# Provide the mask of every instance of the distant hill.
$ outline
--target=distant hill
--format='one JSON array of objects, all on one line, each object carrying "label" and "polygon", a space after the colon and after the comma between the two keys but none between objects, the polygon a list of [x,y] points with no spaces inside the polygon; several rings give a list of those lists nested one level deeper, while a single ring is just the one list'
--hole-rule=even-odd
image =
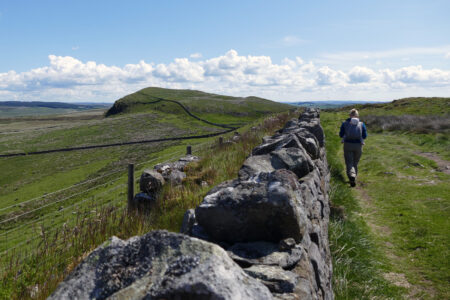
[{"label": "distant hill", "polygon": [[315,107],[323,109],[329,109],[342,107],[350,105],[358,104],[375,103],[380,103],[377,101],[362,101],[340,100],[319,100],[317,101],[310,101],[291,102],[287,103],[289,104],[302,107]]},{"label": "distant hill", "polygon": [[[386,103],[366,104],[362,104],[352,105],[352,109],[354,106],[356,109],[363,110],[365,114],[378,115],[399,115],[403,114],[414,115],[446,115],[450,114],[450,97],[446,98],[442,97],[414,97],[410,98],[405,98]],[[346,106],[344,107],[338,108],[338,110],[349,110],[351,106]]]},{"label": "distant hill", "polygon": [[52,108],[75,109],[88,109],[104,107],[106,105],[104,104],[93,104],[95,103],[89,104],[85,103],[81,104],[77,104],[58,102],[52,102],[32,101],[0,101],[0,106],[5,107],[41,107]]},{"label": "distant hill", "polygon": [[181,90],[150,87],[141,90],[117,100],[111,108],[107,111],[106,116],[111,116],[121,114],[143,112],[159,112],[175,114],[184,114],[183,109],[174,103],[164,100],[170,100],[179,102],[191,112],[195,114],[206,118],[213,121],[219,121],[226,115],[229,121],[230,117],[239,122],[249,120],[270,113],[276,113],[296,108],[294,106],[256,97],[234,97],[202,92],[194,90]]},{"label": "distant hill", "polygon": [[60,102],[24,101],[0,101],[0,117],[7,117],[5,118],[28,116],[36,116],[49,115],[70,113],[80,111],[95,109],[102,109],[108,108],[111,104],[97,103],[84,103],[80,104],[66,103]]}]

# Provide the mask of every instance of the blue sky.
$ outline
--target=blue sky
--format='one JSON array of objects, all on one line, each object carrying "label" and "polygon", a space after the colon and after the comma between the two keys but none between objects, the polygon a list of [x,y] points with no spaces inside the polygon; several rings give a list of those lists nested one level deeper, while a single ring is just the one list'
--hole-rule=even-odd
[{"label": "blue sky", "polygon": [[190,88],[233,95],[255,95],[281,101],[294,101],[328,99],[350,99],[387,100],[410,96],[450,96],[450,1],[210,1],[10,1],[0,0],[0,100],[105,101],[111,102],[128,93],[150,85],[174,88]]}]

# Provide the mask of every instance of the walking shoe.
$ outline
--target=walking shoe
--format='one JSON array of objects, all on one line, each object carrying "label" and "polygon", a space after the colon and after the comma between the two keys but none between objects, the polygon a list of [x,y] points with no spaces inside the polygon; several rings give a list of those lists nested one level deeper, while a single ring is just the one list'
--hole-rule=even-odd
[{"label": "walking shoe", "polygon": [[356,181],[355,183],[356,178],[354,177],[350,177],[350,183],[351,187],[355,187],[356,185]]}]

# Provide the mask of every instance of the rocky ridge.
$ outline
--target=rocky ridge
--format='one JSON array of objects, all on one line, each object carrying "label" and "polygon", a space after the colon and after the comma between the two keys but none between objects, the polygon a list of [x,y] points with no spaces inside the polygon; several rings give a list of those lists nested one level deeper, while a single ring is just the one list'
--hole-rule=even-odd
[{"label": "rocky ridge", "polygon": [[318,110],[309,109],[298,118],[290,121],[273,136],[264,138],[263,143],[254,149],[243,165],[236,179],[224,182],[211,189],[199,206],[186,212],[180,234],[156,231],[124,241],[114,237],[91,253],[58,287],[50,299],[221,299],[333,299],[331,284],[332,269],[328,238],[329,204],[328,200],[329,174],[324,147],[324,137],[320,122]]}]

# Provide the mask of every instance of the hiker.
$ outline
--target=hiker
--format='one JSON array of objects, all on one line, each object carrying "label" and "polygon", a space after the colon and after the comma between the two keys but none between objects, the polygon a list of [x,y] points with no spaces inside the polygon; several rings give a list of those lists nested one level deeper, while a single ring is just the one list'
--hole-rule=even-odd
[{"label": "hiker", "polygon": [[367,136],[367,131],[364,123],[359,120],[359,114],[356,109],[352,109],[347,120],[343,122],[341,126],[339,135],[342,139],[342,143],[344,143],[344,155],[346,166],[346,171],[351,185],[353,188],[356,184],[356,178],[358,171],[357,166],[361,156],[362,152],[362,147]]}]

